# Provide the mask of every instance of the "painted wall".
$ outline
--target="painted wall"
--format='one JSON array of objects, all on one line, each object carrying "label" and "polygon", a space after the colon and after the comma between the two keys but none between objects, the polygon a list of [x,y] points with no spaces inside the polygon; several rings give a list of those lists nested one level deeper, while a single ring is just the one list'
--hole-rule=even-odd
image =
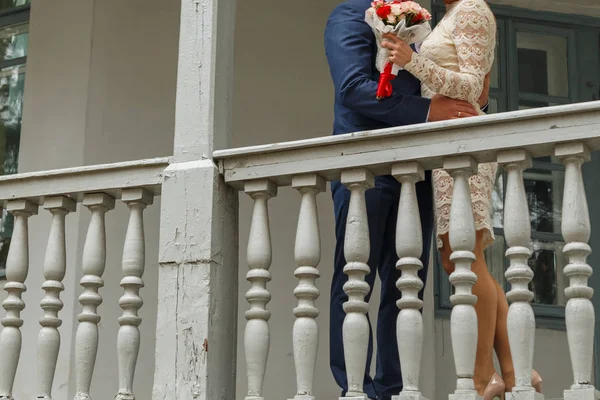
[{"label": "painted wall", "polygon": [[[127,2],[83,0],[78,2],[33,0],[20,170],[25,171],[171,155],[173,129],[178,28],[178,2],[131,0]],[[236,31],[236,62],[233,147],[329,135],[331,131],[333,95],[322,44],[323,27],[328,14],[338,1],[304,1],[305,8],[292,3],[257,0],[250,2],[240,1]],[[265,398],[293,397],[295,384],[291,337],[295,299],[292,292],[295,285],[293,247],[300,198],[291,188],[283,188],[271,204],[270,211],[274,253],[271,284],[272,340],[265,389]],[[100,349],[92,393],[94,398],[111,398],[116,393],[116,335],[118,326],[120,287],[120,257],[126,226],[126,209],[122,206],[107,215],[108,255],[103,296]],[[78,303],[81,255],[90,213],[86,210],[68,217],[68,272],[65,283],[61,358],[56,380],[55,398],[73,397],[75,391],[72,352]],[[46,211],[31,221],[31,268],[26,299],[23,356],[15,391],[16,398],[35,398],[35,385],[31,384],[30,367],[36,360],[36,339],[39,326],[43,256],[50,224]],[[145,279],[141,353],[136,378],[136,393],[141,400],[151,398],[157,282],[158,202],[146,212],[147,264]],[[324,400],[340,395],[328,368],[328,307],[334,243],[332,208],[329,192],[319,196],[322,248],[320,288],[320,348],[314,394]],[[454,386],[454,372],[447,320],[433,320],[433,284],[429,284],[424,311],[426,343],[436,343],[426,347],[423,362],[423,391],[429,399],[442,399]],[[565,333],[539,330],[535,365],[547,378],[550,397],[558,397],[571,378],[569,362],[555,363],[549,361],[567,354]],[[240,311],[245,310],[246,272],[245,250],[250,225],[251,203],[245,195],[240,196]],[[238,380],[238,399],[244,399],[246,383],[242,340],[244,321],[240,312]],[[301,28],[290,30],[289,17]],[[378,299],[378,286],[372,298]],[[375,299],[371,311],[378,307]]]}]

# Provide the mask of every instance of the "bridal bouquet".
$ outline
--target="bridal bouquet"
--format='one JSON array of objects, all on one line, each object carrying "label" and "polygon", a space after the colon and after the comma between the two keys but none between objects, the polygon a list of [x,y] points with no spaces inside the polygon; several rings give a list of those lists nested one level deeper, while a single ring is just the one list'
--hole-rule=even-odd
[{"label": "bridal bouquet", "polygon": [[388,61],[389,51],[381,46],[384,34],[392,33],[410,45],[423,41],[431,31],[430,23],[431,14],[417,3],[409,0],[374,0],[366,13],[365,20],[373,30],[377,41],[378,49],[376,60],[376,66],[380,74],[379,84],[376,96],[378,100],[391,96],[392,92],[391,80],[395,78],[397,74],[402,68]]}]

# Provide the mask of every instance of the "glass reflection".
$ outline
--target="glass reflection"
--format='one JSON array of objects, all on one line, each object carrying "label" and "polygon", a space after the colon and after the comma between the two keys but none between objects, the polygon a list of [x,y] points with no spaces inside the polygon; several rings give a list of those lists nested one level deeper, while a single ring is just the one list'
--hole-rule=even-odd
[{"label": "glass reflection", "polygon": [[25,5],[30,4],[30,0],[0,0],[0,11],[3,11],[18,7],[24,6]]}]

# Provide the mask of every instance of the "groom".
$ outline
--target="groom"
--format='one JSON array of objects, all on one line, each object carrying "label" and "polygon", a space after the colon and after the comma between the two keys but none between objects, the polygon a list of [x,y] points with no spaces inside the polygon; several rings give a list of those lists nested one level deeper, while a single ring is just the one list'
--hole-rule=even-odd
[{"label": "groom", "polygon": [[[327,23],[325,34],[325,48],[335,91],[334,116],[334,135],[339,134],[444,120],[460,117],[476,116],[478,112],[468,103],[437,95],[431,100],[420,97],[420,82],[406,71],[402,70],[392,82],[393,95],[379,102],[375,97],[379,75],[374,63],[377,50],[375,36],[365,21],[365,12],[370,6],[370,0],[346,0],[333,11]],[[400,186],[392,176],[381,176],[375,178],[375,188],[366,192],[366,199],[371,249],[369,263],[372,272],[365,278],[372,289],[378,271],[381,281],[381,294],[376,332],[378,345],[375,378],[370,377],[373,338],[370,334],[366,372],[364,378],[364,391],[370,399],[388,400],[402,390],[402,380],[396,338],[396,321],[399,311],[395,303],[401,296],[395,284],[401,274],[396,268],[395,235]],[[344,396],[348,387],[343,349],[342,328],[345,315],[342,306],[347,299],[342,287],[348,278],[343,272],[345,261],[343,247],[350,193],[339,181],[332,184],[335,218],[336,244],[330,306],[330,366],[335,379]],[[426,280],[433,225],[433,201],[431,171],[426,171],[425,180],[416,185],[423,235],[423,254],[421,258],[424,268],[419,274],[422,280]],[[479,104],[486,104],[489,84],[488,78]],[[392,51],[398,43],[392,43]]]}]

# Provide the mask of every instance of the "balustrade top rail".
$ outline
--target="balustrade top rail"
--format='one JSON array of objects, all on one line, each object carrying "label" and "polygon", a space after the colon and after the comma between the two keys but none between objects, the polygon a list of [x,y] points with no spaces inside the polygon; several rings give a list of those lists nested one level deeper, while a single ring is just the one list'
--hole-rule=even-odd
[{"label": "balustrade top rail", "polygon": [[526,149],[533,157],[552,155],[555,144],[573,141],[583,142],[592,150],[600,149],[600,101],[512,112],[459,120],[446,121],[316,138],[312,139],[215,151],[213,155],[227,183],[242,190],[244,181],[267,178],[280,186],[291,185],[292,176],[317,172],[326,180],[338,180],[342,169],[365,167],[377,175],[385,175],[390,173],[391,164],[408,161],[418,161],[427,169],[442,168],[443,158],[454,155],[470,155],[478,162],[494,162],[497,151],[520,148]]},{"label": "balustrade top rail", "polygon": [[39,205],[41,199],[47,196],[64,195],[80,202],[84,193],[101,192],[120,199],[122,190],[128,188],[143,188],[155,195],[160,195],[163,172],[169,163],[169,157],[97,165],[77,167],[0,176],[0,205],[12,199],[30,200]]}]

